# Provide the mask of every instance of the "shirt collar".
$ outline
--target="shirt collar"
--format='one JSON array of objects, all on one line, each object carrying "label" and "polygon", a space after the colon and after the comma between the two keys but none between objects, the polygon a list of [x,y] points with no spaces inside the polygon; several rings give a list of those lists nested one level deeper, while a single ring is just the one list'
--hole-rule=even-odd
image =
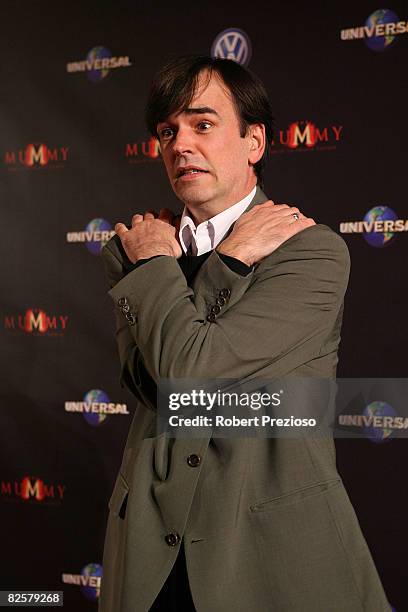
[{"label": "shirt collar", "polygon": [[237,220],[250,204],[256,192],[256,185],[250,193],[237,203],[222,211],[213,217],[203,222],[196,226],[186,206],[184,207],[180,223],[179,237],[182,248],[185,254],[191,245],[192,255],[199,255],[217,247],[233,223]]}]

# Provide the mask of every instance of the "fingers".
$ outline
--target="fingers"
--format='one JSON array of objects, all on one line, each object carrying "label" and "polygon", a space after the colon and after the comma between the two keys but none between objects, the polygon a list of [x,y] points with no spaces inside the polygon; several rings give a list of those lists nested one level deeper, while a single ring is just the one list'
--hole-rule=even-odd
[{"label": "fingers", "polygon": [[273,210],[275,218],[280,221],[282,220],[286,220],[290,223],[295,223],[306,218],[304,214],[300,211],[298,207],[294,206],[284,205],[276,205]]},{"label": "fingers", "polygon": [[[298,223],[301,223],[303,229],[317,224],[314,219],[306,217],[297,207],[293,206],[283,205],[279,205],[279,215],[280,219],[288,221],[290,225]],[[297,218],[293,216],[297,214]]]},{"label": "fingers", "polygon": [[138,223],[142,222],[143,220],[143,215],[141,214],[134,214],[132,218],[132,228]]},{"label": "fingers", "polygon": [[148,220],[152,220],[155,219],[155,215],[157,215],[153,209],[149,209],[144,213],[144,217],[143,219],[144,221]]},{"label": "fingers", "polygon": [[305,216],[300,212],[298,208],[294,207],[290,207],[288,210],[283,212],[283,218],[287,218],[288,222],[291,223],[296,223],[300,221],[301,220],[305,219]]},{"label": "fingers", "polygon": [[288,207],[286,208],[281,210],[281,213],[282,217],[292,217],[292,219],[294,214],[295,214],[300,218],[302,214],[297,207]]},{"label": "fingers", "polygon": [[275,205],[273,201],[269,200],[264,202],[263,203],[254,205],[248,212],[243,214],[251,214],[249,213],[256,214],[257,209],[258,210],[263,210],[271,208],[276,209],[280,206],[279,205]]},{"label": "fingers", "polygon": [[246,214],[251,215],[254,221],[259,223],[263,228],[267,227],[272,228],[280,226],[290,226],[290,233],[296,233],[302,229],[315,225],[315,221],[306,217],[296,206],[291,206],[287,204],[274,204],[270,200],[262,204],[255,206]]},{"label": "fingers", "polygon": [[153,220],[155,219],[157,214],[153,209],[148,209],[144,214],[138,213],[134,214],[132,218],[132,229],[137,224],[143,221]]},{"label": "fingers", "polygon": [[122,237],[125,233],[129,231],[127,227],[122,223],[117,223],[114,228],[117,235],[119,235],[119,237]]},{"label": "fingers", "polygon": [[315,224],[314,220],[306,217],[303,217],[303,218],[296,221],[292,222],[289,223],[288,229],[291,235],[294,235],[314,225],[316,225]]},{"label": "fingers", "polygon": [[[262,204],[260,211],[258,208],[258,213],[263,217],[266,215],[272,222],[276,223],[280,222],[285,219],[290,222],[295,221],[305,217],[300,211],[298,207],[294,206],[290,206],[286,204],[279,204],[272,207],[267,207],[265,208]],[[293,216],[297,214],[297,218]]]},{"label": "fingers", "polygon": [[298,209],[287,204],[275,204],[271,199],[261,204],[256,205],[248,212],[252,212],[252,210],[255,215],[258,210],[265,211],[266,208],[268,211],[272,211],[277,214],[278,212],[283,213],[292,209],[292,212],[298,212]]},{"label": "fingers", "polygon": [[171,225],[173,218],[173,213],[170,209],[166,208],[161,208],[159,213],[152,209],[149,209],[143,213],[136,213],[132,218],[132,228],[138,223],[145,221],[150,221],[156,219],[160,220]]},{"label": "fingers", "polygon": [[314,219],[305,217],[304,222],[304,223],[308,225],[306,226],[309,227],[317,224],[316,223],[314,220]]}]

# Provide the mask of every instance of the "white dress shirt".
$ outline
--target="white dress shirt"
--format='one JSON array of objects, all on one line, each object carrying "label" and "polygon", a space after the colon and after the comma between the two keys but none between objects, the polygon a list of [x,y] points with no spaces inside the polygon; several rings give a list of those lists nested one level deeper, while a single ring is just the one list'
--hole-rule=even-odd
[{"label": "white dress shirt", "polygon": [[251,192],[239,202],[233,205],[209,219],[196,226],[186,206],[183,211],[180,224],[179,236],[182,249],[186,254],[191,244],[191,253],[196,256],[203,254],[211,250],[215,249],[224,237],[233,223],[237,220],[250,204],[256,192],[256,185]]}]

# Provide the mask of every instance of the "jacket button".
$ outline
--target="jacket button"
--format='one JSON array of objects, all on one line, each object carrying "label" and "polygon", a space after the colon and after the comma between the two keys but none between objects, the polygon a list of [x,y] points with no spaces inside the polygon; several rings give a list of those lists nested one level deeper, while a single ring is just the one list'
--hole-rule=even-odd
[{"label": "jacket button", "polygon": [[217,315],[218,314],[220,313],[221,309],[222,308],[218,305],[213,305],[211,308],[211,312]]},{"label": "jacket button", "polygon": [[187,462],[190,467],[196,467],[200,464],[201,460],[201,458],[199,455],[195,454],[192,454],[187,457]]},{"label": "jacket button", "polygon": [[166,535],[165,538],[166,543],[170,546],[176,546],[180,541],[180,536],[177,532],[173,532]]},{"label": "jacket button", "polygon": [[126,304],[122,306],[121,309],[123,313],[126,313],[130,311],[130,307],[129,304]]},{"label": "jacket button", "polygon": [[227,300],[223,297],[218,297],[216,300],[216,304],[220,306],[224,306],[225,305]]},{"label": "jacket button", "polygon": [[210,322],[214,322],[216,320],[216,316],[212,311],[211,313],[207,315],[206,319]]},{"label": "jacket button", "polygon": [[121,298],[119,298],[118,303],[119,306],[123,306],[127,304],[128,302],[127,298],[123,297]]},{"label": "jacket button", "polygon": [[129,312],[125,315],[129,324],[132,325],[136,323],[136,319],[133,313]]},{"label": "jacket button", "polygon": [[230,297],[231,293],[231,292],[228,288],[224,288],[219,292],[219,296],[228,299]]}]

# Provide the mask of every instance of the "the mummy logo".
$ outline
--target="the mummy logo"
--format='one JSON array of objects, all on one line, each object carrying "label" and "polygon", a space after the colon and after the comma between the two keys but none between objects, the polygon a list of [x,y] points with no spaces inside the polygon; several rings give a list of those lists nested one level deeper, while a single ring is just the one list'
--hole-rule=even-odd
[{"label": "the mummy logo", "polygon": [[129,163],[141,163],[161,161],[160,146],[158,139],[152,137],[145,141],[140,141],[126,144],[125,149],[125,156]]},{"label": "the mummy logo", "polygon": [[48,145],[42,142],[30,143],[23,147],[16,150],[9,150],[4,153],[4,162],[8,170],[52,168],[61,167],[67,162],[69,148],[65,146],[58,146]]},{"label": "the mummy logo", "polygon": [[275,154],[279,153],[283,153],[330,150],[334,150],[342,139],[343,125],[335,125],[317,126],[314,122],[299,120],[293,122],[285,129],[278,129],[275,137],[271,143],[271,152]]},{"label": "the mummy logo", "polygon": [[48,314],[46,311],[39,308],[30,308],[23,314],[9,314],[4,317],[4,328],[9,331],[22,332],[27,334],[39,336],[50,335],[62,335],[66,330],[69,316],[60,314]]},{"label": "the mummy logo", "polygon": [[0,480],[0,495],[2,499],[35,503],[44,503],[47,505],[54,505],[63,502],[66,486],[62,483],[54,483],[46,482],[42,479],[35,476],[27,475],[19,480]]}]

